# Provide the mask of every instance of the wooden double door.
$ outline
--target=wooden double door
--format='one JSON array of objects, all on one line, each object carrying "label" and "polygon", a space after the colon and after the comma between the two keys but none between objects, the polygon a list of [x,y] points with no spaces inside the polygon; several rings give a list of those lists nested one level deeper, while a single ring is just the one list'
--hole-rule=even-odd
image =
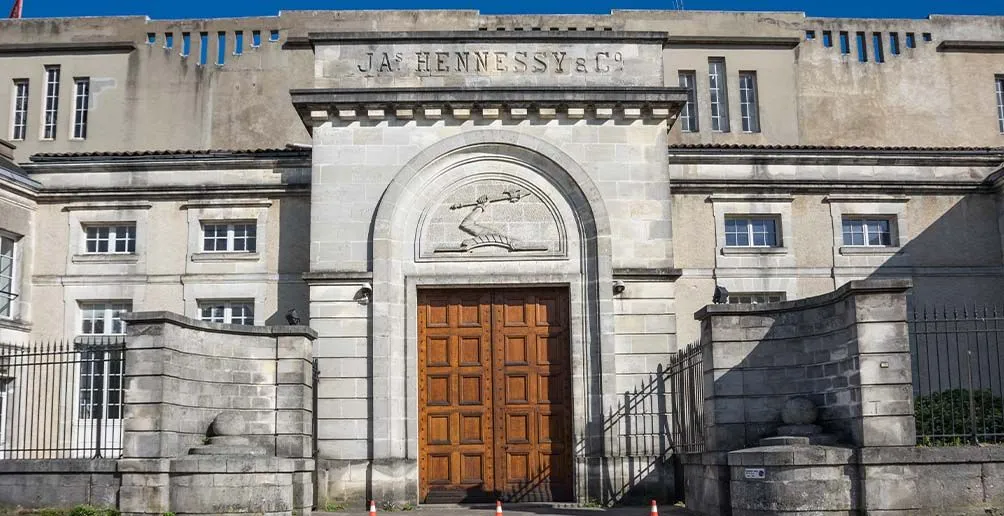
[{"label": "wooden double door", "polygon": [[572,414],[570,380],[568,298],[567,289],[513,289],[445,290],[420,290],[418,298],[419,418],[421,499],[426,503],[448,503],[494,501],[567,501],[573,499],[572,458]]}]

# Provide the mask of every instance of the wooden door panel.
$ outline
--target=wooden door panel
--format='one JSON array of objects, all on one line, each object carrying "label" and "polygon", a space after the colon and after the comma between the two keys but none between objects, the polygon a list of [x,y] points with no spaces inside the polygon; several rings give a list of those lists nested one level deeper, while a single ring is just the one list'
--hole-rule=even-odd
[{"label": "wooden door panel", "polygon": [[420,471],[422,498],[427,502],[475,502],[499,498],[515,501],[569,500],[572,495],[571,460],[571,415],[567,292],[559,289],[510,289],[419,291],[419,327]]}]

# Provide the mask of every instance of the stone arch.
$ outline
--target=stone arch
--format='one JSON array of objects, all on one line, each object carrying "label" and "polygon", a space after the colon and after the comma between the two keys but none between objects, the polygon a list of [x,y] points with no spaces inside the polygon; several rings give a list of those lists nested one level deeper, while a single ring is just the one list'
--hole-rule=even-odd
[{"label": "stone arch", "polygon": [[[550,143],[534,136],[498,129],[475,130],[442,139],[420,152],[400,170],[384,191],[374,217],[372,235],[373,291],[373,319],[371,356],[374,362],[371,390],[373,398],[371,421],[373,459],[378,460],[418,460],[416,381],[417,360],[409,345],[415,337],[416,288],[429,285],[460,285],[464,279],[415,273],[414,254],[403,252],[416,229],[406,221],[420,216],[429,197],[425,190],[436,179],[441,163],[464,153],[481,152],[524,163],[554,187],[572,211],[579,244],[575,277],[560,282],[569,284],[572,300],[572,386],[574,404],[578,407],[573,422],[577,455],[598,450],[603,436],[594,434],[602,427],[603,407],[613,402],[614,390],[614,353],[612,319],[599,317],[601,313],[612,313],[611,231],[608,215],[599,190],[585,170],[574,159]],[[499,278],[499,283],[555,282],[555,275],[537,278],[517,274]],[[585,492],[585,467],[578,472],[579,492]],[[417,467],[405,466],[407,471],[415,471],[412,480],[417,485]],[[419,280],[408,277],[413,273]]]}]

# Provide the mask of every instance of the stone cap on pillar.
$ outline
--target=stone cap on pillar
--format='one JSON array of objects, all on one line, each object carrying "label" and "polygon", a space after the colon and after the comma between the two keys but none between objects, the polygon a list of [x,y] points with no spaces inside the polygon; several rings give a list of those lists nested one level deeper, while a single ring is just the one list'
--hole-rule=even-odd
[{"label": "stone cap on pillar", "polygon": [[316,331],[310,327],[301,325],[293,326],[286,325],[270,326],[253,326],[207,322],[194,319],[170,311],[145,311],[124,313],[120,316],[122,320],[133,325],[140,324],[150,324],[165,323],[187,328],[210,332],[271,337],[303,337],[314,341],[318,336]]},{"label": "stone cap on pillar", "polygon": [[907,278],[879,279],[857,280],[850,281],[834,291],[817,296],[795,300],[769,303],[749,304],[713,304],[707,305],[697,311],[693,317],[701,322],[711,316],[726,315],[743,315],[806,309],[822,306],[836,302],[852,295],[887,293],[904,293],[912,287],[912,280]]}]

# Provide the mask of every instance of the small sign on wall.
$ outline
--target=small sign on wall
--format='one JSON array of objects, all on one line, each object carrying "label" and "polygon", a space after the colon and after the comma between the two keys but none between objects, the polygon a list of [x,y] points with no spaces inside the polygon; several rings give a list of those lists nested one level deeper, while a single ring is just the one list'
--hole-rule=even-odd
[{"label": "small sign on wall", "polygon": [[744,474],[746,479],[765,479],[766,473],[764,468],[745,468]]}]

